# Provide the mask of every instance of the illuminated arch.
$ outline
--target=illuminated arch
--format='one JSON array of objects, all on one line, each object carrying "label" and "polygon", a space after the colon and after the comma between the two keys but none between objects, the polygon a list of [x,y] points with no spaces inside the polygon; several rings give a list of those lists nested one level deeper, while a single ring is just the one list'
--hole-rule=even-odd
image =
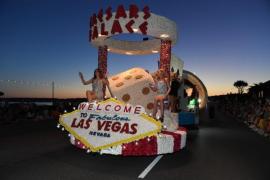
[{"label": "illuminated arch", "polygon": [[204,108],[206,105],[208,101],[208,93],[206,88],[202,81],[193,73],[189,71],[185,70],[183,70],[183,78],[186,82],[187,81],[192,84],[195,89],[196,89],[199,94],[199,99],[201,100],[200,104],[200,108]]}]

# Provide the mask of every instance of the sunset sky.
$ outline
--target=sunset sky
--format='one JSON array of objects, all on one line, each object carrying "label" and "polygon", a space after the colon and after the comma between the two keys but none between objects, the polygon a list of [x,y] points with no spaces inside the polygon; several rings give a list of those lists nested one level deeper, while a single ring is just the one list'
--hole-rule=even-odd
[{"label": "sunset sky", "polygon": [[[94,70],[97,66],[97,50],[88,41],[89,19],[90,15],[97,12],[101,8],[112,7],[115,12],[118,5],[123,4],[127,9],[130,4],[137,4],[141,9],[147,4],[153,13],[166,17],[176,22],[179,36],[177,44],[172,48],[172,52],[184,61],[184,69],[194,72],[206,85],[209,95],[216,95],[236,91],[232,83],[237,80],[245,80],[250,84],[268,81],[270,76],[270,0],[264,0],[156,0],[134,1],[124,0],[120,1],[96,0],[46,0],[42,1],[32,0],[1,0],[0,5],[0,90],[5,92],[6,97],[51,97],[51,82],[55,80],[56,88],[55,96],[60,98],[73,97],[83,97],[85,90],[91,88],[81,84],[78,74],[79,71],[83,72],[86,78],[91,78]],[[111,75],[133,67],[142,67],[151,71],[156,70],[159,55],[129,56],[109,53],[108,60],[108,70]]]}]

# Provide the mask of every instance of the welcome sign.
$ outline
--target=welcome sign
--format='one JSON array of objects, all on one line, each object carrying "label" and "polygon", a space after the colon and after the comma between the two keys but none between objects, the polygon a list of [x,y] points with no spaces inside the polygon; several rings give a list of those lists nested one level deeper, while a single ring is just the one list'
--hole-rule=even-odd
[{"label": "welcome sign", "polygon": [[70,133],[82,142],[89,148],[94,152],[99,150],[108,148],[112,146],[119,145],[123,143],[126,143],[157,134],[161,129],[161,123],[146,114],[144,108],[141,106],[133,106],[122,102],[115,99],[110,98],[110,99],[97,103],[81,103],[76,111],[62,115],[59,120],[60,124],[66,128]]}]

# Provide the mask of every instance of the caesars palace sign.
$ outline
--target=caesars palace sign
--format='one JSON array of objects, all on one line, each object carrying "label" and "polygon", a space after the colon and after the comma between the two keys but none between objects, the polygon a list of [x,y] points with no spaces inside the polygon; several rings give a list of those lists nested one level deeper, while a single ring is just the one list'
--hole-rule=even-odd
[{"label": "caesars palace sign", "polygon": [[144,108],[141,106],[133,106],[111,98],[107,100],[97,103],[81,103],[76,111],[62,115],[60,119],[59,123],[65,127],[65,129],[82,142],[86,146],[94,152],[103,149],[137,140],[145,137],[154,135],[161,131],[161,123],[146,114]]},{"label": "caesars palace sign", "polygon": [[[110,34],[122,33],[125,28],[124,32],[125,31],[132,33],[137,32],[139,29],[142,34],[147,34],[147,27],[148,23],[147,20],[151,15],[150,10],[148,6],[146,6],[141,10],[143,11],[139,13],[139,8],[135,5],[130,5],[129,7],[129,11],[126,12],[123,5],[119,5],[116,12],[112,14],[112,9],[113,8],[109,7],[105,10],[105,14],[103,14],[103,9],[99,10],[97,15],[93,14],[90,18],[90,33],[89,35],[90,39],[94,40],[95,39],[99,37],[97,36],[106,36]],[[141,19],[138,21],[141,21],[139,25],[138,24],[136,28],[133,26],[137,20],[137,19]],[[126,21],[122,27],[119,20],[121,19],[121,21],[125,20]],[[100,24],[98,27],[98,23]],[[107,23],[110,22],[109,24]]]},{"label": "caesars palace sign", "polygon": [[[133,4],[126,8],[122,5],[118,6],[115,12],[112,12],[111,6],[105,9],[101,9],[96,13],[92,14],[90,18],[89,37],[89,41],[96,47],[107,45],[109,51],[111,52],[123,54],[135,54],[139,55],[146,54],[150,54],[159,52],[160,48],[160,40],[170,40],[172,44],[175,44],[177,40],[177,35],[176,24],[172,21],[162,16],[157,15],[151,12],[148,6],[141,8],[137,8],[139,7]],[[154,37],[149,39],[146,41],[128,41],[116,39],[110,37],[124,33],[135,33],[149,36]]]}]

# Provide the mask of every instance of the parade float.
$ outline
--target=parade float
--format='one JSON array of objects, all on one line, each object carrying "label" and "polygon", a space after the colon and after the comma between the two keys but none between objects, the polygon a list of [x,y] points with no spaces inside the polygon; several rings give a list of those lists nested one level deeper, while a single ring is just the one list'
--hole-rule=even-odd
[{"label": "parade float", "polygon": [[[70,142],[77,147],[86,150],[86,152],[98,152],[101,154],[108,154],[130,156],[156,155],[176,152],[184,148],[186,144],[186,138],[187,134],[186,129],[178,126],[178,114],[165,111],[164,121],[166,128],[162,127],[162,123],[150,115],[153,109],[153,103],[156,92],[149,88],[149,83],[153,83],[153,73],[148,72],[142,68],[132,68],[118,74],[108,77],[110,87],[115,96],[111,98],[109,92],[106,93],[107,99],[100,102],[83,102],[79,104],[78,109],[70,113],[63,114],[60,118],[58,127],[69,132]],[[90,18],[89,40],[93,46],[98,49],[98,67],[103,74],[107,74],[107,62],[108,52],[130,55],[140,55],[160,53],[159,68],[165,70],[166,77],[170,80],[170,74],[173,69],[179,76],[183,77],[183,61],[171,53],[171,48],[177,41],[177,31],[176,24],[172,21],[164,17],[155,14],[151,12],[148,6],[141,8],[135,5],[130,5],[126,10],[123,5],[119,5],[114,13],[111,7],[104,9],[100,9],[97,14],[93,14]],[[152,38],[142,41],[132,41],[118,40],[112,37],[123,33],[147,35]]]}]

